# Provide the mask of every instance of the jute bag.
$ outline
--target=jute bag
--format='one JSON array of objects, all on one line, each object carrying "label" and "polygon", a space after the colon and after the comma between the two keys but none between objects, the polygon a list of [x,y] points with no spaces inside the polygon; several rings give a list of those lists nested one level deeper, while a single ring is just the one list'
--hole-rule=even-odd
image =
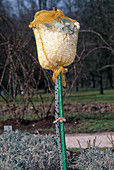
[{"label": "jute bag", "polygon": [[78,34],[80,26],[78,22],[77,21],[67,17],[64,14],[61,10],[57,9],[56,11],[49,11],[43,10],[35,14],[34,19],[30,24],[29,27],[32,28],[35,36],[38,54],[38,56],[39,62],[42,67],[46,69],[51,70],[54,72],[53,77],[54,82],[60,72],[62,73],[63,85],[65,85],[65,80],[63,74],[66,70],[63,67],[70,65],[74,60],[76,55],[77,46]]}]

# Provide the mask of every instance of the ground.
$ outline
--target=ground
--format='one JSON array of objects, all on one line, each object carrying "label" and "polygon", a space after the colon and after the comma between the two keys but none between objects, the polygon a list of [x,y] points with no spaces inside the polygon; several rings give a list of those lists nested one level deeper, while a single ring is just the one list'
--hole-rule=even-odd
[{"label": "ground", "polygon": [[40,133],[44,133],[43,129],[47,129],[47,133],[48,131],[48,129],[53,128],[54,128],[54,123],[53,125],[54,117],[50,116],[49,117],[44,119],[38,120],[31,120],[15,119],[10,119],[2,121],[0,121],[0,131],[3,132],[4,126],[5,125],[12,125],[13,129],[14,130],[18,129],[18,130],[31,132],[40,131]]},{"label": "ground", "polygon": [[[66,133],[76,133],[74,132],[81,133],[79,132],[83,133],[88,132],[92,133],[97,131],[101,132],[106,131],[104,132],[114,131],[113,121],[114,115],[114,103],[98,103],[94,104],[90,103],[84,104],[76,103],[74,104],[68,104],[64,106],[64,110],[65,116],[67,120],[65,124]],[[54,112],[54,105],[51,110],[49,115],[43,119],[37,120],[27,120],[20,118],[7,119],[5,120],[1,119],[0,122],[0,132],[2,133],[4,129],[4,125],[12,125],[13,130],[14,130],[18,129],[22,131],[26,131],[33,132],[38,131],[42,134],[43,133],[55,133],[54,122],[53,124],[54,119],[55,119],[53,114]],[[5,111],[8,109],[2,104],[0,105],[1,111],[2,114],[2,107],[5,108]],[[39,112],[43,112],[41,105],[38,109]],[[96,130],[94,127],[96,123],[97,125]],[[32,116],[32,111],[30,112],[29,110],[29,112]],[[75,128],[77,130],[74,130],[74,126]],[[101,128],[101,124],[102,122],[102,126]],[[82,112],[82,114],[79,113]],[[112,125],[110,123],[111,121]]]}]

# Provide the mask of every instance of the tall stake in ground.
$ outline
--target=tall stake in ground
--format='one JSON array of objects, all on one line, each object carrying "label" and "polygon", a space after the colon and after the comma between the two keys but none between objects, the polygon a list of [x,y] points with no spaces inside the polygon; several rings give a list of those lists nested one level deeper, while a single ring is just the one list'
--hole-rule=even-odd
[{"label": "tall stake in ground", "polygon": [[60,121],[60,125],[61,137],[62,151],[63,166],[63,170],[67,170],[67,162],[66,151],[65,136],[64,121],[62,120],[64,117],[63,109],[63,105],[62,90],[61,78],[61,74],[60,72],[57,78],[58,84],[58,90],[59,104],[59,109],[60,117],[62,121]]},{"label": "tall stake in ground", "polygon": [[[60,127],[60,123],[58,120],[55,124],[56,132],[58,147],[59,152],[60,166],[60,170],[63,170],[63,165],[62,156],[62,152],[61,137]],[[59,117],[59,106],[58,91],[58,83],[56,78],[55,85],[55,119],[56,121]]]}]

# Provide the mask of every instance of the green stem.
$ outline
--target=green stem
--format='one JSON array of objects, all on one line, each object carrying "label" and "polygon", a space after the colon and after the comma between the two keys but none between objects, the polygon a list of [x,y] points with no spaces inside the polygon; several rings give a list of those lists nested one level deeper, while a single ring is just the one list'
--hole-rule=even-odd
[{"label": "green stem", "polygon": [[[66,151],[65,136],[64,122],[60,122],[60,126],[61,136],[62,152],[63,164],[63,170],[67,170],[67,162]],[[57,78],[58,84],[58,93],[59,97],[58,95],[59,99],[59,109],[60,117],[64,117],[63,109],[63,105],[62,92],[61,76],[61,74],[60,72]]]}]

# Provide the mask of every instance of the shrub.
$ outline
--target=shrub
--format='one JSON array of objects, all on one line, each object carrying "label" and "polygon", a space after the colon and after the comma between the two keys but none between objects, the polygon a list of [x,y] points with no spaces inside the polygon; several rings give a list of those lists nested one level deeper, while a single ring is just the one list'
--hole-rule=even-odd
[{"label": "shrub", "polygon": [[5,170],[13,170],[15,169],[20,170],[24,170],[26,169],[33,170],[39,169],[44,170],[42,169],[49,170],[53,170],[59,169],[59,159],[58,155],[56,138],[52,135],[47,135],[43,136],[38,134],[37,135],[28,133],[22,133],[18,130],[14,132],[5,132],[1,135],[0,136],[0,169]]},{"label": "shrub", "polygon": [[[45,135],[45,136],[38,134],[22,133],[18,130],[14,132],[5,132],[1,135],[0,136],[0,170],[60,170],[59,159],[56,137],[53,135]],[[68,159],[68,170],[72,170],[70,169],[77,170],[113,170],[114,168],[113,161],[114,163],[114,153],[110,150],[108,149],[104,151],[101,151],[98,147],[92,146],[85,150],[86,149],[81,149],[81,154],[78,156],[73,157],[75,158]]]},{"label": "shrub", "polygon": [[100,148],[94,146],[92,147],[91,147],[85,150],[81,149],[81,153],[79,157],[78,156],[76,160],[75,158],[76,169],[83,170],[113,170],[114,168],[114,153],[109,149],[107,149],[103,151],[100,150]]}]

